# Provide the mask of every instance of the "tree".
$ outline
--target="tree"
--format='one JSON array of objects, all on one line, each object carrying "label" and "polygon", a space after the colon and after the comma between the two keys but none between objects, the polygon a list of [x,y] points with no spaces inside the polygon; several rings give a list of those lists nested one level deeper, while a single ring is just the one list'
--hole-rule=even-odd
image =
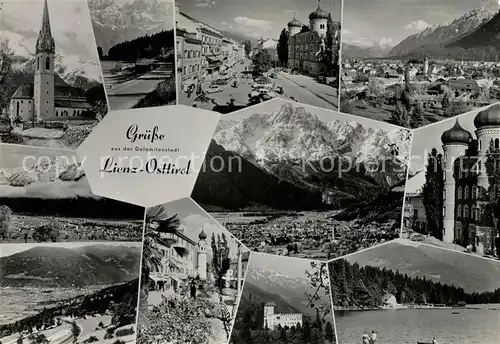
[{"label": "tree", "polygon": [[391,119],[394,124],[402,126],[406,128],[410,128],[410,117],[408,112],[406,108],[400,100],[396,104],[395,108],[391,115]]},{"label": "tree", "polygon": [[331,343],[335,342],[335,332],[331,323],[331,322],[328,321],[326,325],[325,331],[326,337]]},{"label": "tree", "polygon": [[324,49],[321,53],[321,60],[325,67],[327,71],[327,76],[339,76],[339,42],[337,38],[340,31],[340,29],[333,21],[330,16],[327,23],[327,30],[326,35],[324,39]]},{"label": "tree", "polygon": [[423,200],[426,216],[428,232],[432,233],[430,234],[441,241],[443,238],[443,197],[444,187],[443,166],[442,155],[438,153],[434,147],[428,157],[428,159],[425,176],[426,180],[423,187]]},{"label": "tree", "polygon": [[382,81],[378,79],[372,79],[368,80],[367,91],[368,95],[371,96],[376,97],[380,97],[384,91],[384,85]]},{"label": "tree", "polygon": [[0,39],[0,116],[5,114],[9,110],[10,98],[10,93],[9,91],[12,85],[11,80],[12,76],[11,75],[12,71],[13,53],[9,46],[9,42],[6,38],[2,37]]},{"label": "tree", "polygon": [[254,66],[254,71],[261,73],[263,72],[267,72],[272,66],[272,58],[268,51],[264,50],[262,50],[257,53],[257,54],[253,56],[252,61],[252,62]]},{"label": "tree", "polygon": [[286,67],[288,64],[288,46],[289,32],[285,29],[284,28],[281,32],[277,46],[277,51],[278,59],[281,65],[282,66]]},{"label": "tree", "polygon": [[244,43],[244,48],[245,54],[248,58],[249,57],[252,50],[252,48],[251,41],[249,40],[245,40]]},{"label": "tree", "polygon": [[211,245],[213,257],[212,260],[212,265],[215,277],[216,277],[217,285],[221,289],[223,286],[222,282],[224,276],[230,267],[230,260],[229,256],[230,250],[226,236],[224,233],[215,235],[216,234],[212,233],[211,240]]},{"label": "tree", "polygon": [[102,60],[104,56],[103,50],[102,47],[99,46],[97,49],[99,58],[99,60]]},{"label": "tree", "polygon": [[162,266],[161,260],[163,256],[159,246],[168,247],[175,243],[174,239],[163,238],[162,234],[169,233],[176,233],[180,224],[177,214],[170,216],[163,204],[154,207],[148,208],[145,219],[145,229],[143,241],[142,267],[141,276],[141,293],[139,310],[139,314],[147,312],[148,301],[148,290],[150,272],[153,270],[159,270]]},{"label": "tree", "polygon": [[6,239],[10,238],[11,233],[12,219],[12,211],[9,207],[4,205],[0,205],[0,240],[2,241]]},{"label": "tree", "polygon": [[302,33],[309,32],[310,30],[309,26],[306,25],[302,25],[300,33]]},{"label": "tree", "polygon": [[416,105],[412,108],[410,119],[410,127],[413,128],[417,128],[421,126],[425,123],[425,112],[421,102],[417,101]]},{"label": "tree", "polygon": [[73,339],[73,343],[76,343],[81,332],[81,328],[75,323],[77,322],[72,322],[71,325],[72,327],[71,332],[72,330]]},{"label": "tree", "polygon": [[[494,141],[491,140],[489,149],[487,154],[486,169],[486,173],[488,177],[489,185],[487,195],[486,213],[488,214],[488,220],[492,228],[490,248],[492,253],[496,250],[495,239],[500,229],[500,163],[500,149],[495,148]],[[496,252],[497,257],[500,253]]]}]

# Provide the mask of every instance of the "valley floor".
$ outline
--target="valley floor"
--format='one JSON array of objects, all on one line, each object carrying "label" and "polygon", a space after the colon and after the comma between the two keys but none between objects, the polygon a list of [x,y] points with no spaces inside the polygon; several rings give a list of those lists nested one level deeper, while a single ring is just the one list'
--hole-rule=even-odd
[{"label": "valley floor", "polygon": [[358,220],[350,221],[338,221],[333,218],[339,211],[324,212],[302,212],[284,215],[278,215],[270,213],[256,213],[254,217],[248,213],[211,213],[211,215],[223,225],[234,235],[252,250],[259,252],[281,255],[323,260],[331,259],[357,251],[399,237],[399,230],[393,221],[382,223],[361,224]]}]

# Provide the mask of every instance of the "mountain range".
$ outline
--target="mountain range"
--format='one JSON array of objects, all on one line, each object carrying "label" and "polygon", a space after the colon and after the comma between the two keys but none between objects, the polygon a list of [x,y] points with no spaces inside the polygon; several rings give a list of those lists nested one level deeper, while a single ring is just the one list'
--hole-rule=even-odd
[{"label": "mountain range", "polygon": [[476,8],[449,22],[441,25],[429,26],[421,31],[407,37],[390,49],[378,46],[366,48],[343,44],[342,54],[346,57],[357,58],[378,58],[387,57],[406,58],[413,57],[422,58],[427,54],[430,58],[474,60],[497,60],[499,39],[497,33],[500,26],[500,13],[495,14],[484,8]]},{"label": "mountain range", "polygon": [[169,30],[173,28],[173,2],[161,0],[130,0],[126,1],[118,0],[88,0],[97,46],[103,49],[104,54],[107,54],[110,48],[118,43],[131,40],[139,37],[152,34],[157,33],[163,30]]},{"label": "mountain range", "polygon": [[406,274],[410,277],[417,277],[429,279],[435,282],[461,287],[467,292],[481,292],[490,291],[500,288],[500,264],[494,261],[418,243],[402,239],[345,257],[350,263],[357,263],[363,266],[372,266],[397,271]]},{"label": "mountain range", "polygon": [[101,245],[95,245],[76,248],[68,248],[49,246],[39,246],[8,256],[0,258],[0,287],[57,287],[62,288],[117,284],[138,278],[140,259],[140,247]]},{"label": "mountain range", "polygon": [[217,128],[207,154],[206,161],[216,156],[223,158],[227,167],[221,172],[204,169],[200,174],[192,197],[201,203],[224,206],[230,202],[234,207],[240,204],[259,204],[282,209],[316,209],[326,204],[341,207],[350,202],[356,202],[388,189],[404,180],[409,150],[410,131],[403,129],[384,130],[365,127],[359,123],[340,120],[323,121],[304,107],[286,103],[272,113],[255,113],[241,120],[222,120]]},{"label": "mountain range", "polygon": [[[305,278],[290,277],[269,268],[265,269],[250,265],[248,269],[247,277],[245,283],[243,293],[247,295],[250,291],[254,299],[258,294],[262,302],[274,302],[278,307],[280,312],[299,312],[314,317],[315,313],[314,309],[308,306],[309,301],[304,292],[315,292],[309,281]],[[329,305],[330,300],[328,295],[320,295],[320,300],[315,302],[322,302]]]}]

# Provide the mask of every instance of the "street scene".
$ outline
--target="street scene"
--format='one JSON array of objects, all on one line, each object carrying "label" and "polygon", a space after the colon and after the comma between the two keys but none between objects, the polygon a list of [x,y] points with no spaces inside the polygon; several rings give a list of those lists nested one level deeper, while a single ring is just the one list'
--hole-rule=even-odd
[{"label": "street scene", "polygon": [[[295,11],[269,11],[269,5],[263,1],[260,7],[256,3],[234,6],[229,9],[224,4],[213,1],[213,6],[201,7],[193,0],[176,2],[176,12],[177,70],[179,103],[223,113],[227,113],[277,97],[298,102],[334,110],[338,109],[338,51],[340,39],[340,2],[333,4],[321,4],[315,1],[305,1],[299,5],[294,3]],[[252,18],[234,16],[236,7],[252,16]],[[234,22],[225,22],[230,17],[234,17]],[[289,1],[281,1],[290,6]]]},{"label": "street scene", "polygon": [[[413,1],[396,3],[386,0],[371,4],[361,0],[347,2],[344,11],[344,32],[343,36],[340,108],[342,112],[388,122],[410,128],[416,128],[496,103],[500,98],[500,67],[498,63],[498,43],[496,38],[499,5],[494,1],[477,3],[464,0],[456,1],[448,0],[437,3],[433,1]],[[387,20],[388,14],[392,20]]]},{"label": "street scene", "polygon": [[90,0],[89,5],[108,101],[111,110],[139,108],[174,104],[176,99],[174,64],[173,2],[156,0],[154,1],[138,0],[131,2],[112,0],[105,3],[99,0]]}]

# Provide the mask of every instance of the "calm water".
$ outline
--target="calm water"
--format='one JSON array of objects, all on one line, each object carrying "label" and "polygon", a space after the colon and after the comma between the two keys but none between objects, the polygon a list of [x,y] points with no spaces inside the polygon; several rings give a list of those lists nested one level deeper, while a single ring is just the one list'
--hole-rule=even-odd
[{"label": "calm water", "polygon": [[[426,342],[431,342],[434,336],[440,344],[500,344],[500,310],[472,309],[447,310],[443,309],[401,309],[399,310],[379,310],[373,311],[335,312],[338,337],[338,344],[362,344],[362,336],[364,332],[375,330],[378,335],[377,344],[415,344],[419,341]],[[460,314],[451,314],[457,310]],[[494,308],[500,309],[500,304]]]}]

